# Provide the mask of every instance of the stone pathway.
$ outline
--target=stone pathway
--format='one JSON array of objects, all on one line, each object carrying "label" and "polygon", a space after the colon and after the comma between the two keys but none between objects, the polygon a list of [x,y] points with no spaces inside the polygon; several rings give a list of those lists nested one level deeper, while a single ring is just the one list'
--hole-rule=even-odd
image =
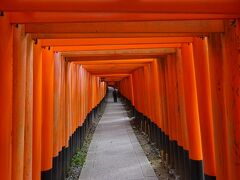
[{"label": "stone pathway", "polygon": [[123,106],[120,102],[114,104],[112,98],[108,98],[108,102],[106,107],[105,112],[100,121],[93,136],[88,152],[86,163],[83,168],[79,179],[82,180],[157,180],[155,173],[151,166],[138,141],[134,133],[130,124],[130,120],[127,116],[127,114]]}]

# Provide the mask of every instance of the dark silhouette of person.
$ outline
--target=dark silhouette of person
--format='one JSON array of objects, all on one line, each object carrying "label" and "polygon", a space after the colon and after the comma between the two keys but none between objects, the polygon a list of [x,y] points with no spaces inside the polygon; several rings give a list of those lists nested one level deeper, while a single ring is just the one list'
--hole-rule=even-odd
[{"label": "dark silhouette of person", "polygon": [[113,96],[114,102],[117,102],[117,92],[115,88],[114,87]]}]

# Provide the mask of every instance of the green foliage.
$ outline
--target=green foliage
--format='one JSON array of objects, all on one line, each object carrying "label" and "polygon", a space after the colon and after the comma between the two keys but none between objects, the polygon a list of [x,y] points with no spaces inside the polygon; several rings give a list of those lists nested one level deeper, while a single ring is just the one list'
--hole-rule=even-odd
[{"label": "green foliage", "polygon": [[74,155],[72,159],[71,166],[81,166],[81,168],[84,164],[86,159],[87,153],[87,151],[82,148],[82,150],[77,150],[76,154]]}]

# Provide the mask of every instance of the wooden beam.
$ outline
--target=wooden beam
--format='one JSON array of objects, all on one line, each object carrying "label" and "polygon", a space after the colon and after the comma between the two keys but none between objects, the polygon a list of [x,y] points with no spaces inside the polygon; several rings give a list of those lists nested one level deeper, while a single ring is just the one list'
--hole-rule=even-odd
[{"label": "wooden beam", "polygon": [[79,23],[48,23],[30,24],[26,24],[26,32],[29,33],[97,33],[155,33],[188,33],[211,32],[224,32],[223,20],[186,20],[184,21],[149,21],[127,22],[113,22]]},{"label": "wooden beam", "polygon": [[138,21],[149,21],[170,20],[198,20],[203,19],[207,20],[214,19],[228,19],[239,18],[240,14],[204,14],[174,13],[134,13],[104,12],[10,12],[10,22],[13,23],[62,23],[66,22],[70,23],[89,22],[105,22]]},{"label": "wooden beam", "polygon": [[134,64],[132,63],[150,63],[154,61],[154,59],[130,59],[114,60],[115,61],[108,60],[104,60],[88,61],[84,61],[80,59],[82,58],[78,59],[81,61],[74,60],[76,61],[73,63],[78,64],[86,65],[97,64],[115,64],[123,63],[125,64],[130,63]]},{"label": "wooden beam", "polygon": [[175,44],[145,44],[127,45],[106,45],[100,46],[102,45],[96,46],[55,46],[53,47],[53,51],[60,52],[69,52],[80,51],[97,50],[112,50],[129,49],[144,49],[161,48],[177,48],[181,47],[181,44],[179,43]]},{"label": "wooden beam", "polygon": [[96,75],[99,77],[127,77],[131,75],[132,74],[115,74],[117,73],[110,74],[106,74],[102,73],[104,74],[93,74]]},{"label": "wooden beam", "polygon": [[157,55],[155,56],[167,54],[173,53],[177,52],[175,48],[159,48],[157,49],[133,49],[115,50],[108,50],[90,51],[84,51],[70,52],[66,52],[62,53],[63,56],[68,57],[83,57],[81,58],[88,57],[119,57],[123,56],[140,55]]},{"label": "wooden beam", "polygon": [[126,72],[130,72],[138,68],[143,67],[148,63],[137,63],[131,64],[127,63],[127,64],[122,63],[120,64],[95,64],[87,65],[83,65],[84,70],[85,69],[89,72],[93,74],[100,73],[106,73],[106,72],[110,73],[119,72],[123,73]]},{"label": "wooden beam", "polygon": [[239,13],[240,9],[239,1],[237,0],[182,0],[157,0],[153,1],[143,0],[142,1],[108,0],[91,1],[87,0],[57,0],[47,0],[49,1],[37,0],[1,0],[0,9],[4,11],[62,11],[88,12],[150,12],[173,13],[222,13],[226,14]]},{"label": "wooden beam", "polygon": [[93,38],[87,39],[89,38],[69,39],[42,39],[41,42],[42,46],[76,46],[103,45],[128,45],[147,44],[167,44],[178,43],[182,43],[186,42],[186,43],[194,41],[192,37],[159,37],[151,38],[153,37],[150,38]]},{"label": "wooden beam", "polygon": [[100,69],[102,70],[98,69],[99,70],[95,69],[97,70],[90,70],[88,69],[86,70],[92,74],[103,73],[107,73],[105,74],[110,73],[108,74],[117,73],[130,73],[134,70],[143,67],[141,66],[138,66],[134,67],[130,69],[131,68],[127,69]]},{"label": "wooden beam", "polygon": [[165,54],[129,54],[125,55],[118,55],[106,56],[108,55],[102,56],[68,56],[70,57],[66,56],[66,61],[72,62],[70,61],[78,61],[78,62],[83,60],[84,61],[91,61],[106,60],[113,61],[117,60],[130,59],[140,59],[159,58],[165,56]]},{"label": "wooden beam", "polygon": [[154,37],[152,38],[161,37],[194,37],[205,36],[209,34],[207,33],[201,33],[203,32],[197,33],[139,33],[135,32],[137,33],[43,33],[31,34],[31,35],[33,39],[65,39],[84,38],[129,38],[148,37]]},{"label": "wooden beam", "polygon": [[127,64],[123,63],[120,63],[116,64],[85,64],[82,66],[86,69],[104,69],[115,68],[117,69],[126,68],[126,69],[138,66],[143,66],[147,64],[148,63],[125,63]]},{"label": "wooden beam", "polygon": [[105,77],[110,76],[119,76],[117,75],[122,76],[129,76],[132,74],[128,73],[94,73],[96,74],[92,74],[100,77],[102,77],[107,76]]},{"label": "wooden beam", "polygon": [[110,78],[105,78],[104,81],[107,82],[117,81],[121,81],[124,77],[112,77]]}]

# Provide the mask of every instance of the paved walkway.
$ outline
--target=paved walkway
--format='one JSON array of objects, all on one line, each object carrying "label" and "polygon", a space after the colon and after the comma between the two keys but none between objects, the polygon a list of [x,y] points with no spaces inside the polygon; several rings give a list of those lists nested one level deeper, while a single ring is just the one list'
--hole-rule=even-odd
[{"label": "paved walkway", "polygon": [[139,143],[133,131],[129,122],[126,111],[121,103],[113,103],[111,98],[109,98],[104,114],[101,119],[97,127],[90,145],[87,157],[86,163],[83,168],[80,176],[80,180],[158,180],[152,168]]}]

